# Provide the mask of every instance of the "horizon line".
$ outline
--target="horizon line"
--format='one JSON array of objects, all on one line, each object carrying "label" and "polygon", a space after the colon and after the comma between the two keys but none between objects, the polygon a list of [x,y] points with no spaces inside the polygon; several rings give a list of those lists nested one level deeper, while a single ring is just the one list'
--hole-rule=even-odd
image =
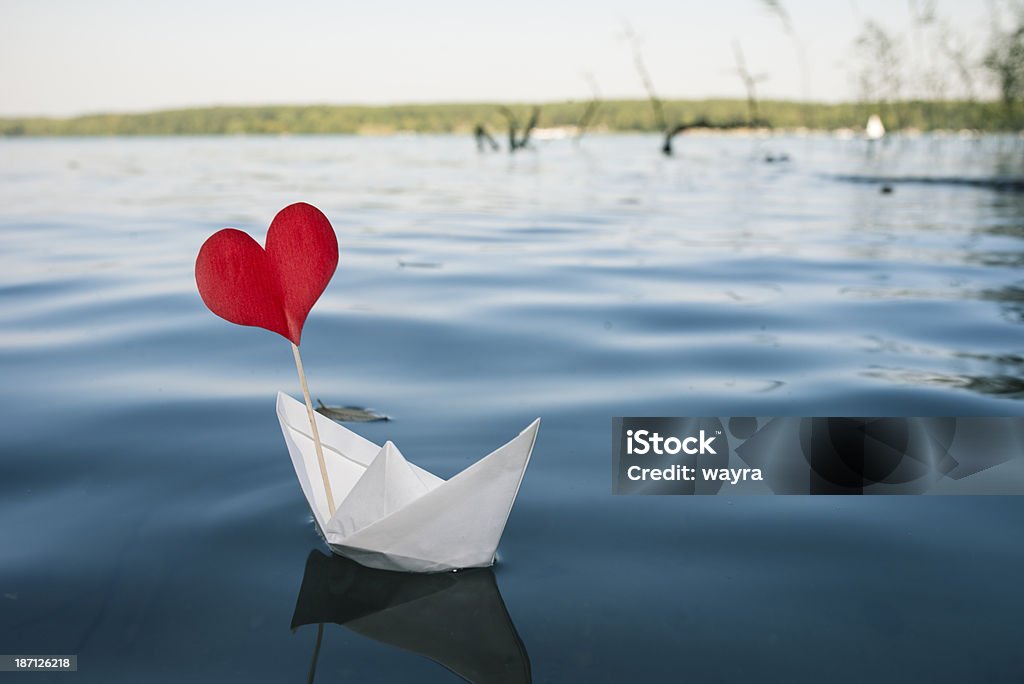
[{"label": "horizon line", "polygon": [[[591,102],[596,98],[575,98],[540,100],[470,100],[398,101],[382,103],[352,102],[341,103],[321,102],[287,103],[278,102],[248,103],[219,103],[176,106],[134,110],[100,110],[69,114],[0,114],[0,121],[28,119],[58,121],[68,121],[93,117],[114,116],[137,116],[205,110],[231,109],[288,108],[312,108],[317,107],[363,109],[389,109],[407,107],[474,106],[532,106],[559,105]],[[918,103],[981,105],[999,104],[1001,100],[994,98],[978,99],[956,98],[945,99],[907,98],[882,102],[868,102],[853,100],[804,100],[793,97],[770,97],[757,99],[759,104],[773,103],[820,107],[859,106],[887,106]],[[747,102],[745,97],[733,95],[728,96],[674,97],[658,97],[662,103],[730,102]],[[598,97],[600,103],[617,102],[648,102],[651,98],[644,96]]]}]

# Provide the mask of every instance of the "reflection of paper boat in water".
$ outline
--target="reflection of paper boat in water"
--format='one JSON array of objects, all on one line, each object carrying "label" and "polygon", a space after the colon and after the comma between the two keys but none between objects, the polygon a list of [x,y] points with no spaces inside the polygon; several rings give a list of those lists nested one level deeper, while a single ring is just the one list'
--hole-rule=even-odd
[{"label": "reflection of paper boat in water", "polygon": [[503,602],[492,569],[477,569],[464,572],[427,575],[384,571],[364,567],[350,560],[313,551],[309,556],[291,624],[292,630],[304,625],[319,624],[318,633],[309,682],[313,679],[322,638],[323,624],[333,622],[344,626],[359,634],[430,658],[471,682],[519,683],[531,681],[528,655]]},{"label": "reflection of paper boat in water", "polygon": [[389,570],[433,572],[462,568],[490,566],[529,460],[539,425],[539,418],[508,443],[446,481],[406,461],[391,441],[380,447],[328,419],[316,413],[317,426],[337,511],[330,516],[305,405],[279,392],[276,409],[298,479],[319,527],[332,550],[368,566]]}]

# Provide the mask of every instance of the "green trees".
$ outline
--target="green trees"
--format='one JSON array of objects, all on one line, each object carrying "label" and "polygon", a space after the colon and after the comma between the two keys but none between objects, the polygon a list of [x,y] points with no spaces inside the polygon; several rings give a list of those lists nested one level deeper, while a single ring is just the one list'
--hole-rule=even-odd
[{"label": "green trees", "polygon": [[[0,119],[0,136],[187,135],[380,134],[398,132],[471,134],[478,123],[494,131],[508,128],[499,104],[464,104],[460,103],[371,107],[318,105],[297,106],[217,107],[134,114],[98,114],[65,119],[31,118]],[[886,125],[891,128],[904,127],[926,130],[935,126],[952,129],[1008,130],[1024,113],[1017,113],[1024,86],[1024,53],[1018,33],[1016,47],[1002,57],[1014,56],[1013,69],[1006,67],[1009,103],[960,100],[931,102],[922,100],[893,100],[897,93],[889,87],[873,91],[872,102],[883,101],[891,108],[898,108],[898,117],[886,116]],[[864,104],[850,103],[828,104],[791,101],[758,100],[758,116],[765,124],[781,129],[801,127],[809,117],[821,129],[862,128],[867,115]],[[709,99],[705,100],[661,100],[666,120],[689,122],[705,120],[718,126],[748,119],[748,103],[741,99]],[[645,100],[602,100],[599,114],[589,127],[591,131],[662,132],[651,115],[651,104]],[[590,101],[544,103],[543,126],[576,126]],[[512,105],[506,107],[520,122],[530,118],[533,105]],[[1005,109],[1012,106],[1016,118],[1008,118]]]},{"label": "green trees", "polygon": [[1006,125],[1016,129],[1021,129],[1020,103],[1024,98],[1024,14],[1018,10],[1014,26],[1006,30],[994,29],[991,44],[983,59],[983,65],[998,88],[1003,105]]}]

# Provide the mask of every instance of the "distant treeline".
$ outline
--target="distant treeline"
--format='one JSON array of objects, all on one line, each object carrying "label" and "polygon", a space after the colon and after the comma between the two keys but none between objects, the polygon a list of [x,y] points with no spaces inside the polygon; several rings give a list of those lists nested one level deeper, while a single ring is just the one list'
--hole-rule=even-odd
[{"label": "distant treeline", "polygon": [[[508,123],[500,108],[506,107],[523,120],[528,118],[534,105],[479,104],[428,104],[373,106],[342,105],[211,107],[132,114],[98,114],[67,118],[0,118],[0,136],[201,135],[264,134],[385,134],[399,132],[438,133],[471,133],[479,123],[495,131],[502,131]],[[832,104],[771,101],[759,102],[759,118],[775,129],[806,127],[818,129],[862,128],[870,114],[879,113],[888,129],[952,130],[969,129],[985,131],[1020,130],[1024,121],[1022,113],[999,102],[957,101],[909,101],[872,105],[860,103]],[[737,99],[664,100],[665,117],[680,122],[705,120],[713,125],[744,121],[748,114],[748,102]],[[615,131],[653,132],[658,130],[648,100],[602,100],[593,129]],[[589,103],[581,101],[541,104],[540,127],[573,126],[579,122]]]}]

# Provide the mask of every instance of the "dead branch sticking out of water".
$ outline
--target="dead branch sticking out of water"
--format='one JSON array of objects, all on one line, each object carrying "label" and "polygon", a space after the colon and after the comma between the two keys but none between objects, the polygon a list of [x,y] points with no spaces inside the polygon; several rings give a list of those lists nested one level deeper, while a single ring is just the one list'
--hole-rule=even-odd
[{"label": "dead branch sticking out of water", "polygon": [[541,108],[536,105],[531,112],[531,116],[524,128],[521,137],[518,133],[519,129],[518,121],[514,113],[508,107],[501,107],[499,110],[508,122],[509,138],[509,152],[513,154],[516,150],[526,148],[529,144],[530,136],[538,124]]},{"label": "dead branch sticking out of water", "polygon": [[649,99],[657,128],[665,134],[662,152],[667,156],[673,155],[672,140],[681,130],[679,125],[670,128],[667,124],[662,101],[657,95],[643,56],[639,38],[629,22],[624,22],[623,32],[629,42],[633,57],[634,66]]},{"label": "dead branch sticking out of water", "polygon": [[757,83],[767,78],[766,74],[752,74],[747,67],[742,49],[738,41],[733,41],[733,48],[736,64],[736,71],[743,83],[746,91],[748,111],[748,126],[757,127],[765,124],[759,118],[756,90]]},{"label": "dead branch sticking out of water", "polygon": [[508,126],[509,149],[510,153],[515,151],[517,142],[517,136],[518,122],[513,112],[505,106],[498,109],[502,115],[506,118]]},{"label": "dead branch sticking out of water", "polygon": [[[686,124],[679,124],[666,132],[664,144],[662,151],[666,156],[672,156],[672,140],[678,135],[690,130],[733,130],[755,128],[771,128],[770,123],[760,120],[751,123],[747,121],[737,120],[715,123],[702,116],[697,118]],[[784,155],[786,161],[788,161],[788,155]],[[765,161],[775,161],[775,159],[767,160]]]},{"label": "dead branch sticking out of water", "polygon": [[587,75],[587,79],[590,84],[593,96],[581,116],[577,123],[574,142],[578,143],[582,138],[595,119],[598,111],[601,105],[601,95],[595,79],[592,75]]},{"label": "dead branch sticking out of water", "polygon": [[519,142],[519,148],[523,148],[527,147],[532,132],[536,127],[539,121],[540,111],[540,106],[535,106],[531,112],[531,116],[525,128],[522,136]]},{"label": "dead branch sticking out of water", "polygon": [[499,145],[483,124],[477,124],[474,130],[474,134],[479,152],[483,152],[488,145],[492,151],[499,151]]},{"label": "dead branch sticking out of water", "polygon": [[656,124],[664,134],[662,153],[667,156],[673,156],[673,141],[676,136],[688,130],[698,128],[717,130],[723,130],[756,127],[770,127],[769,123],[760,119],[758,114],[755,88],[756,82],[765,77],[760,75],[754,76],[747,70],[738,44],[733,45],[737,56],[738,70],[747,87],[748,99],[748,120],[719,123],[711,123],[707,118],[702,116],[688,123],[676,123],[668,126],[662,101],[657,95],[643,57],[638,36],[628,22],[624,22],[624,35],[629,42],[633,56],[634,65],[650,101]]},{"label": "dead branch sticking out of water", "polygon": [[[662,149],[663,155],[670,156],[673,154],[672,142],[675,136],[686,131],[688,129],[701,124],[679,124],[669,131],[666,131]],[[707,124],[706,120],[702,123]]]},{"label": "dead branch sticking out of water", "polygon": [[759,119],[748,122],[730,122],[713,124],[704,116],[687,123],[678,123],[668,124],[663,105],[655,90],[644,60],[638,37],[629,22],[624,22],[624,35],[630,43],[633,55],[634,65],[650,101],[656,124],[664,135],[661,151],[666,156],[673,156],[673,141],[676,136],[690,129],[699,128],[720,130],[725,129],[732,129],[764,125]]}]

